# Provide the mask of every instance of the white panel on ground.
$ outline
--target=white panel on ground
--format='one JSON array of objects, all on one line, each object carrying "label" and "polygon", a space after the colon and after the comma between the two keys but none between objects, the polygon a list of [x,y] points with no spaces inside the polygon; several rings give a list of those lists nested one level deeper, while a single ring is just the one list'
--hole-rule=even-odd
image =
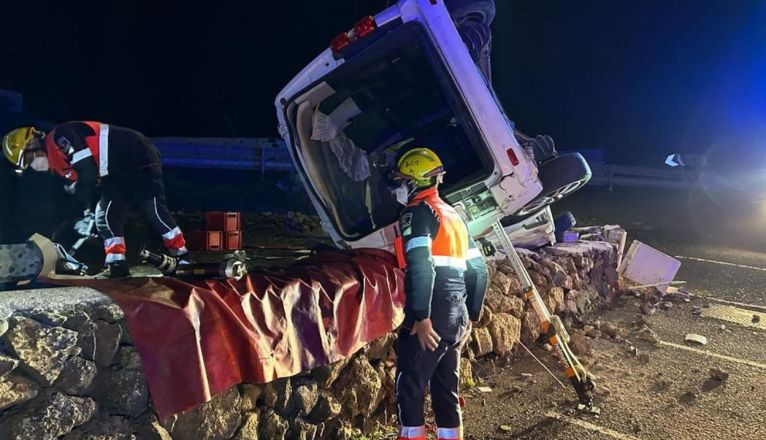
[{"label": "white panel on ground", "polygon": [[657,284],[660,291],[666,293],[669,284],[673,280],[681,265],[680,261],[648,245],[637,240],[634,240],[629,249],[618,270],[626,279],[640,285],[653,284]]}]

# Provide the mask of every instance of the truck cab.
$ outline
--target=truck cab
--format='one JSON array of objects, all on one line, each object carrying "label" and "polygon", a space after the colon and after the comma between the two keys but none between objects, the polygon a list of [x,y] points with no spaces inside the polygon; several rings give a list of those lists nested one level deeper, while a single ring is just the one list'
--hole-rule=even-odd
[{"label": "truck cab", "polygon": [[530,214],[546,207],[552,200],[540,204],[543,185],[538,177],[537,160],[516,139],[513,124],[506,116],[488,80],[472,57],[442,0],[402,0],[379,13],[362,19],[351,29],[340,34],[279,93],[275,101],[280,134],[286,141],[291,157],[326,230],[339,247],[372,247],[393,250],[401,205],[396,199],[390,173],[399,154],[413,147],[424,146],[433,149],[443,160],[446,173],[444,184],[440,187],[441,195],[461,212],[473,236],[480,237],[487,234],[498,220],[509,215]]}]

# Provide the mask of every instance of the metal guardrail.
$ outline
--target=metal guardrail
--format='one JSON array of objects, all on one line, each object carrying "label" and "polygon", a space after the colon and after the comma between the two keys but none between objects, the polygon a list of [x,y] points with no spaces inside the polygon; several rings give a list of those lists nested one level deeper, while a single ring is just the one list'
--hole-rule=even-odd
[{"label": "metal guardrail", "polygon": [[611,191],[616,186],[648,187],[674,189],[691,189],[697,181],[697,174],[681,168],[657,168],[614,165],[602,163],[591,163],[592,178],[588,184],[593,185],[607,185]]},{"label": "metal guardrail", "polygon": [[[250,170],[259,171],[262,175],[267,171],[278,171],[289,172],[295,169],[284,141],[278,138],[195,138],[161,137],[152,139],[162,155],[163,166],[185,168],[209,168]],[[659,168],[613,165],[605,163],[605,152],[601,149],[587,149],[582,151],[589,163],[592,173],[589,185],[606,185],[611,190],[616,186],[648,187],[678,189],[690,189],[698,179],[696,173],[683,167],[671,168]]]},{"label": "metal guardrail", "polygon": [[260,171],[262,175],[267,171],[292,171],[294,167],[288,151],[282,139],[274,138],[194,138],[158,137],[151,140],[161,153],[163,167],[196,168],[208,168],[231,169]]}]

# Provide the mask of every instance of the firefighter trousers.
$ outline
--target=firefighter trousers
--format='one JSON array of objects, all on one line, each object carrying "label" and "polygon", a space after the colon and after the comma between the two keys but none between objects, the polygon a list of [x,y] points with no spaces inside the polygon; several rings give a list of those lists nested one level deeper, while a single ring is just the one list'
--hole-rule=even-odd
[{"label": "firefighter trousers", "polygon": [[404,427],[419,427],[424,425],[424,402],[426,386],[429,388],[436,424],[440,428],[456,428],[461,426],[462,418],[458,394],[460,357],[462,341],[448,342],[442,339],[435,351],[421,349],[416,335],[410,335],[410,329],[402,328],[399,332],[396,381],[396,388],[399,422]]},{"label": "firefighter trousers", "polygon": [[161,168],[157,165],[138,170],[132,175],[111,175],[102,179],[102,195],[97,205],[95,214],[97,231],[104,241],[107,263],[125,259],[124,225],[126,209],[132,205],[139,205],[153,229],[162,235],[164,245],[174,256],[186,253],[185,240],[181,231],[169,210],[165,196],[165,188]]}]

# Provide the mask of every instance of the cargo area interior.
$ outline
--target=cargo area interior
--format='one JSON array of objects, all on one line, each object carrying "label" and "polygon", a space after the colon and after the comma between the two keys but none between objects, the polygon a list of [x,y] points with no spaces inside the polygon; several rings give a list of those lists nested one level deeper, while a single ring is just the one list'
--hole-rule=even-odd
[{"label": "cargo area interior", "polygon": [[330,216],[337,231],[347,240],[359,239],[396,221],[401,205],[396,202],[392,190],[397,184],[389,178],[398,156],[411,147],[425,146],[434,150],[443,160],[447,172],[441,192],[446,193],[463,188],[486,177],[494,169],[487,150],[450,76],[429,46],[429,42],[417,23],[408,23],[391,32],[354,56],[297,97],[287,107],[287,117],[290,122],[295,146],[304,172]]}]

